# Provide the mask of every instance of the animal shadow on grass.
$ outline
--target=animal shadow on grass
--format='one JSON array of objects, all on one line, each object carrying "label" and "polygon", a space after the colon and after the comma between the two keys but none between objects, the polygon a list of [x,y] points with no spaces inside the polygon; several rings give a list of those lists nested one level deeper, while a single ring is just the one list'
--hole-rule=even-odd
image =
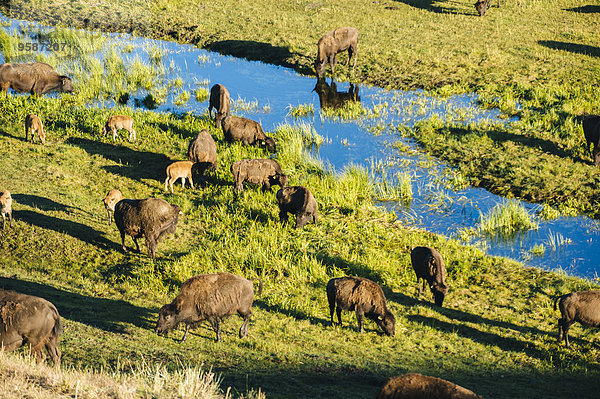
[{"label": "animal shadow on grass", "polygon": [[474,15],[478,15],[473,6],[473,12],[468,13],[459,11],[460,7],[464,6],[463,2],[449,0],[445,1],[443,6],[433,5],[434,1],[432,0],[393,0],[395,1],[403,3],[413,7],[437,13],[449,14],[464,15],[472,16]]},{"label": "animal shadow on grass", "polygon": [[0,129],[0,135],[3,136],[13,139],[19,140],[25,142],[26,142],[24,131],[25,130],[21,131],[22,135],[13,135],[9,133],[3,129]]},{"label": "animal shadow on grass", "polygon": [[108,166],[102,167],[106,170],[111,173],[135,180],[141,181],[145,179],[150,179],[164,182],[166,167],[173,161],[163,154],[144,151],[138,151],[124,146],[120,146],[96,141],[82,138],[72,137],[66,140],[66,143],[80,147],[90,154],[100,155],[107,159],[120,164],[121,165]]},{"label": "animal shadow on grass", "polygon": [[600,47],[593,46],[575,43],[563,42],[548,40],[539,40],[537,44],[556,50],[561,50],[566,51],[577,54],[581,54],[599,58],[600,56]]},{"label": "animal shadow on grass", "polygon": [[156,317],[155,313],[146,308],[135,306],[125,301],[87,296],[59,289],[46,285],[12,278],[0,277],[0,288],[17,292],[41,297],[53,303],[57,308],[62,317],[110,332],[126,332],[121,323],[130,323],[140,328],[149,329],[153,327],[152,322]]},{"label": "animal shadow on grass", "polygon": [[178,136],[182,139],[191,139],[195,137],[198,133],[197,131],[193,131],[188,129],[183,129],[176,124],[169,124],[162,122],[149,122],[148,125],[156,127],[162,131],[169,132],[173,133]]},{"label": "animal shadow on grass", "polygon": [[80,240],[106,250],[118,250],[120,246],[104,237],[102,233],[86,225],[79,223],[46,215],[30,210],[19,210],[14,212],[15,219],[46,229],[55,231],[61,233],[65,233]]},{"label": "animal shadow on grass", "polygon": [[87,214],[90,212],[85,211],[80,208],[62,204],[54,201],[48,198],[38,196],[34,195],[24,194],[12,194],[12,197],[15,202],[46,211],[59,211],[67,213],[72,214],[74,210],[77,210]]},{"label": "animal shadow on grass", "polygon": [[353,276],[367,278],[377,283],[386,291],[382,284],[383,280],[380,274],[376,271],[371,269],[364,265],[349,261],[337,255],[333,256],[322,252],[314,252],[312,254],[316,259],[327,267],[327,272],[331,273],[334,267],[345,271],[348,276]]},{"label": "animal shadow on grass", "polygon": [[577,7],[566,9],[564,10],[569,11],[581,13],[600,13],[600,5],[586,5],[584,6]]},{"label": "animal shadow on grass", "polygon": [[[254,304],[257,308],[264,310],[268,312],[274,312],[278,313],[300,320],[306,320],[315,325],[320,325],[324,327],[329,327],[330,323],[328,319],[313,317],[315,316],[310,316],[303,312],[296,310],[286,309],[279,305],[271,305],[260,299],[255,299]],[[323,294],[325,295],[325,290],[323,290]]]}]

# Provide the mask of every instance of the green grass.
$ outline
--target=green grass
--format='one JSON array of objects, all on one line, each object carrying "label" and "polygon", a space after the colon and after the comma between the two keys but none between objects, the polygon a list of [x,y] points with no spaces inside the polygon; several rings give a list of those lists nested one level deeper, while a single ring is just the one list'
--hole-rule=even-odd
[{"label": "green grass", "polygon": [[508,200],[494,206],[486,215],[480,215],[480,220],[477,229],[481,232],[488,235],[506,237],[510,237],[522,232],[530,230],[535,230],[539,228],[539,224],[535,221],[532,215],[516,200]]},{"label": "green grass", "polygon": [[[61,347],[64,366],[92,370],[113,370],[132,375],[145,363],[176,373],[183,365],[208,367],[222,376],[221,386],[231,386],[235,395],[260,388],[271,398],[331,396],[353,398],[373,397],[379,386],[390,376],[415,371],[448,379],[490,398],[500,392],[513,398],[589,396],[598,392],[598,331],[572,327],[572,351],[556,343],[557,313],[552,310],[551,296],[579,289],[598,288],[597,283],[529,268],[505,259],[488,257],[475,248],[397,223],[395,216],[373,207],[374,187],[366,169],[352,166],[336,175],[318,162],[306,157],[314,136],[301,126],[283,125],[271,133],[282,149],[277,158],[293,183],[308,186],[319,204],[320,223],[298,230],[279,224],[275,193],[249,188],[236,197],[228,166],[236,159],[267,156],[260,148],[226,144],[207,116],[161,114],[121,109],[136,119],[137,144],[101,136],[100,128],[112,110],[76,107],[67,95],[56,101],[42,97],[30,102],[26,96],[2,97],[0,145],[6,149],[0,159],[0,187],[11,190],[16,227],[2,232],[0,259],[0,286],[45,297],[57,305],[65,324]],[[214,333],[205,325],[195,330],[184,345],[176,342],[184,332],[174,331],[164,338],[153,333],[159,307],[173,299],[183,281],[196,274],[227,270],[248,277],[260,277],[265,283],[264,295],[257,297],[248,337],[241,340],[235,335],[241,321],[236,315],[224,324],[224,342],[214,343]],[[108,225],[101,200],[110,188],[119,188],[127,198],[161,197],[179,205],[185,211],[176,235],[167,237],[158,245],[158,258],[152,262],[145,254],[121,253],[117,228]],[[374,323],[368,322],[366,334],[358,334],[353,314],[344,313],[344,327],[330,327],[324,286],[331,277],[357,274],[381,283],[397,320],[396,337],[379,336]],[[163,191],[164,170],[171,161],[185,158],[188,141],[202,128],[210,129],[218,144],[219,168],[205,186],[171,195]],[[438,248],[446,260],[450,293],[443,308],[432,307],[429,295],[424,302],[416,299],[416,283],[410,263],[409,250],[418,244]],[[33,145],[24,141],[21,120],[32,111],[45,121],[47,145]]]}]

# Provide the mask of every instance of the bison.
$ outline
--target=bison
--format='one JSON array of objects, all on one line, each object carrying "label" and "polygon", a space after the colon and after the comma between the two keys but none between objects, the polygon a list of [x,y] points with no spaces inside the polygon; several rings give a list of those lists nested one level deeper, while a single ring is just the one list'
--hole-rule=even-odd
[{"label": "bison", "polygon": [[573,323],[578,322],[585,326],[600,327],[600,291],[596,290],[594,291],[583,291],[575,292],[557,297],[554,302],[554,311],[557,307],[557,302],[561,313],[561,317],[558,322],[558,342],[560,342],[564,336],[566,347],[570,348],[568,336],[568,330]]},{"label": "bison", "polygon": [[186,177],[187,178],[192,189],[194,188],[192,176],[192,171],[194,168],[194,163],[190,161],[180,161],[172,163],[168,166],[166,170],[165,192],[169,186],[172,194],[174,192],[173,187],[174,182],[181,177],[182,183],[182,188],[185,188]]},{"label": "bison", "polygon": [[14,351],[25,344],[29,345],[30,352],[40,361],[47,359],[42,349],[46,348],[56,367],[60,367],[61,357],[61,352],[58,347],[58,342],[62,329],[60,316],[55,306],[43,298],[23,294],[12,291],[0,289],[0,345],[7,351]]},{"label": "bison", "polygon": [[28,135],[31,130],[31,141],[33,144],[36,132],[42,144],[45,144],[45,135],[42,123],[39,117],[33,114],[28,114],[25,119],[25,130],[26,142],[28,139]]},{"label": "bison", "polygon": [[114,213],[116,204],[123,199],[122,194],[118,189],[113,189],[108,192],[106,197],[102,201],[104,204],[108,214],[109,222],[109,226],[112,222],[112,214]]},{"label": "bison", "polygon": [[381,328],[383,332],[389,336],[394,336],[395,332],[395,316],[388,310],[385,296],[380,286],[376,283],[368,279],[359,277],[343,277],[330,279],[326,287],[330,311],[330,316],[332,325],[334,324],[333,315],[335,309],[340,327],[342,325],[341,314],[341,310],[351,311],[355,311],[358,324],[359,330],[362,334],[364,330],[363,324],[364,320],[364,316],[372,320]]},{"label": "bison", "polygon": [[[487,10],[487,9],[491,7],[491,0],[478,0],[474,5],[476,10],[479,14],[479,16],[484,16]],[[497,3],[497,7],[500,7],[500,1],[498,0]]]},{"label": "bison", "polygon": [[346,66],[354,54],[354,60],[353,69],[356,65],[357,57],[358,31],[356,28],[348,27],[342,27],[328,32],[320,38],[317,45],[318,49],[317,53],[317,57],[314,64],[317,76],[320,78],[324,76],[326,65],[326,61],[330,63],[332,76],[334,73],[334,68],[336,61],[336,55],[341,52],[348,50],[348,58]]},{"label": "bison", "polygon": [[222,119],[221,123],[224,134],[225,140],[229,142],[237,141],[241,141],[246,145],[250,145],[254,144],[266,147],[269,152],[276,152],[276,142],[270,137],[266,136],[261,126],[258,122],[245,118],[233,116],[228,116]]},{"label": "bison", "polygon": [[243,191],[243,182],[246,181],[253,184],[262,185],[263,191],[270,190],[272,185],[278,185],[281,187],[286,187],[288,183],[288,177],[283,172],[281,167],[277,161],[270,159],[245,159],[233,163],[231,166],[231,173],[233,174],[235,185],[235,190],[239,191]]},{"label": "bison", "polygon": [[467,389],[445,380],[438,378],[415,373],[407,374],[392,378],[387,381],[381,389],[376,398],[377,399],[428,399],[432,398],[439,399],[482,399],[482,397]]},{"label": "bison", "polygon": [[73,92],[73,86],[72,81],[69,77],[60,75],[49,64],[37,62],[21,64],[15,63],[7,63],[0,65],[0,89],[7,92],[10,87],[19,93],[27,92],[38,95],[47,93],[52,91],[67,92]]},{"label": "bison", "polygon": [[296,217],[296,223],[295,228],[302,228],[309,222],[317,223],[317,219],[318,217],[316,200],[308,188],[301,186],[290,186],[286,187],[283,187],[277,192],[276,197],[280,209],[279,216],[282,223],[288,220],[288,213],[294,214]]},{"label": "bison", "polygon": [[208,112],[209,110],[209,115],[212,119],[212,108],[216,109],[215,110],[215,127],[217,128],[220,126],[222,118],[229,115],[231,107],[230,95],[226,87],[220,84],[215,84],[211,89],[210,94]]},{"label": "bison", "polygon": [[149,256],[155,259],[155,251],[158,240],[166,233],[174,234],[179,216],[184,214],[179,206],[170,204],[163,199],[153,198],[149,198],[140,200],[123,199],[115,205],[114,218],[122,239],[122,248],[124,252],[128,252],[125,243],[125,233],[132,237],[138,252],[140,251],[137,241],[138,238],[144,237]]},{"label": "bison", "polygon": [[[434,296],[435,304],[441,307],[449,289],[445,283],[446,273],[444,262],[440,253],[434,249],[426,247],[415,247],[411,252],[411,262],[417,278],[418,290],[418,294],[420,297],[427,281]],[[420,282],[421,278],[423,280],[421,286]]]},{"label": "bison", "polygon": [[331,108],[332,109],[338,109],[349,103],[356,102],[360,102],[359,87],[351,83],[348,92],[338,92],[336,83],[332,80],[331,85],[327,83],[325,78],[318,78],[317,82],[313,90],[318,93],[321,109]]},{"label": "bison", "polygon": [[[187,338],[189,328],[194,326],[205,320],[210,322],[216,334],[216,341],[221,341],[221,329],[220,322],[225,318],[237,312],[243,319],[243,323],[239,331],[239,337],[242,338],[248,334],[248,327],[252,313],[251,309],[254,297],[253,281],[234,274],[224,272],[222,273],[197,275],[184,282],[178,295],[172,303],[165,305],[160,309],[158,321],[155,331],[160,335],[174,328],[180,323],[185,323],[185,334],[180,342],[184,342]],[[262,293],[262,281],[257,278],[259,284],[258,295]]]},{"label": "bison", "polygon": [[203,178],[205,170],[209,169],[213,171],[217,170],[217,157],[216,144],[213,138],[207,129],[202,129],[196,137],[190,141],[187,152],[188,160],[196,164],[194,168]]},{"label": "bison", "polygon": [[113,135],[113,142],[116,141],[118,131],[125,128],[129,133],[129,141],[136,141],[136,133],[133,127],[133,117],[126,115],[111,115],[103,127],[103,135],[106,135],[110,130]]},{"label": "bison", "polygon": [[11,229],[13,227],[12,208],[12,198],[8,190],[0,191],[0,214],[2,217],[2,229],[5,230],[6,218],[8,217]]},{"label": "bison", "polygon": [[[600,116],[593,115],[585,117],[582,123],[585,138],[586,142],[586,149],[589,150],[594,160],[594,165],[597,166],[600,164]],[[593,144],[593,150],[589,147]]]}]

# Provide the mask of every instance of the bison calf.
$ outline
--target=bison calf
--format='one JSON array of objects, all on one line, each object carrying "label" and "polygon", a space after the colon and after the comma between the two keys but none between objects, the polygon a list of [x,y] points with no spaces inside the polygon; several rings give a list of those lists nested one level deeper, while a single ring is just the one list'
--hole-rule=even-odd
[{"label": "bison calf", "polygon": [[[591,154],[594,161],[594,165],[597,166],[600,164],[600,116],[593,115],[585,117],[582,123],[584,134],[586,142],[586,148]],[[593,144],[593,150],[589,147]]]},{"label": "bison calf", "polygon": [[172,163],[168,166],[166,170],[165,191],[167,191],[167,187],[169,186],[172,194],[174,192],[173,187],[174,182],[181,177],[182,183],[182,188],[185,188],[185,182],[187,178],[192,189],[194,188],[192,176],[192,170],[195,164],[190,161],[180,161]]},{"label": "bison calf", "polygon": [[290,186],[281,188],[276,195],[280,212],[279,213],[280,220],[283,222],[287,221],[289,213],[296,215],[296,223],[295,228],[302,228],[309,222],[317,223],[317,203],[309,189],[302,186]]},{"label": "bison calf", "polygon": [[60,366],[61,358],[61,352],[58,347],[58,342],[62,329],[60,317],[56,308],[53,304],[43,298],[22,294],[12,291],[0,289],[0,346],[7,351],[13,351],[25,344],[29,344],[30,352],[35,355],[38,361],[43,361],[46,357],[43,351],[45,346],[56,367]]},{"label": "bison calf", "polygon": [[215,126],[217,129],[220,125],[223,118],[229,115],[231,107],[230,95],[226,87],[220,84],[215,84],[211,89],[210,94],[208,112],[209,110],[209,115],[212,119],[212,108],[216,109],[215,110]]},{"label": "bison calf", "polygon": [[113,135],[113,142],[116,141],[117,136],[117,132],[122,129],[126,130],[130,133],[129,137],[129,141],[136,141],[136,133],[133,127],[133,117],[126,115],[113,115],[109,117],[109,118],[103,128],[103,134],[106,135],[110,130]]},{"label": "bison calf", "polygon": [[333,318],[334,310],[335,309],[340,327],[342,325],[341,310],[351,311],[355,311],[360,333],[364,332],[363,321],[364,323],[364,316],[372,320],[381,328],[383,332],[389,336],[394,336],[395,332],[395,316],[388,310],[385,296],[380,286],[376,283],[365,278],[357,277],[343,277],[339,278],[334,278],[329,281],[326,288],[330,311],[331,324],[334,324]]},{"label": "bison calf", "polygon": [[[242,338],[248,334],[248,327],[252,313],[251,309],[254,297],[253,281],[230,273],[218,273],[214,274],[202,274],[193,277],[184,282],[178,295],[172,303],[165,305],[160,309],[158,321],[155,331],[160,335],[174,328],[180,323],[185,323],[185,335],[180,342],[184,342],[187,338],[189,328],[205,320],[210,322],[216,334],[216,340],[221,341],[221,328],[220,323],[224,318],[237,313],[243,318],[243,323],[239,331],[239,337]],[[260,279],[254,279],[259,281],[258,295],[262,294],[262,283]]]},{"label": "bison calf", "polygon": [[445,380],[438,378],[415,373],[411,373],[389,379],[381,389],[376,399],[478,399],[482,399],[482,397],[467,389]]},{"label": "bison calf", "polygon": [[109,226],[112,222],[112,214],[114,213],[116,204],[123,199],[122,194],[118,189],[111,189],[106,196],[102,201],[104,204],[108,214],[109,222]]},{"label": "bison calf", "polygon": [[[445,283],[446,273],[444,262],[440,253],[434,249],[426,247],[415,247],[411,252],[411,262],[417,278],[418,290],[418,295],[421,295],[426,283],[428,283],[432,294],[433,292],[435,304],[441,307],[448,291],[448,287]],[[422,285],[419,283],[422,278]]]},{"label": "bison calf", "polygon": [[2,229],[5,230],[6,219],[8,216],[10,227],[13,227],[12,208],[12,198],[8,190],[0,191],[0,214],[2,217]]},{"label": "bison calf", "polygon": [[234,178],[235,190],[239,191],[243,191],[243,182],[246,181],[253,184],[262,185],[263,192],[270,190],[272,185],[278,185],[284,188],[288,183],[288,177],[283,172],[278,162],[270,159],[245,159],[233,163],[231,166],[231,172]]},{"label": "bison calf", "polygon": [[354,60],[353,69],[356,65],[357,57],[358,31],[356,28],[348,27],[342,27],[328,32],[319,39],[317,46],[318,48],[317,57],[314,64],[317,76],[323,78],[327,62],[330,63],[332,76],[334,73],[334,68],[336,61],[336,55],[341,52],[348,50],[348,58],[346,66],[354,54]]},{"label": "bison calf", "polygon": [[224,134],[225,140],[229,142],[240,141],[246,145],[258,145],[266,148],[271,153],[276,152],[276,142],[270,137],[266,136],[261,126],[258,122],[245,118],[233,116],[228,116],[222,119],[221,124]]},{"label": "bison calf", "polygon": [[557,297],[554,302],[555,311],[557,307],[557,301],[562,316],[558,322],[558,341],[560,342],[564,336],[566,347],[570,348],[568,333],[570,327],[573,323],[578,322],[585,326],[600,327],[600,291],[583,291],[575,292]]},{"label": "bison calf", "polygon": [[28,114],[25,119],[25,128],[26,142],[28,139],[28,135],[31,130],[31,143],[35,142],[34,141],[35,134],[36,132],[42,144],[45,144],[45,135],[42,123],[39,117],[33,114]]},{"label": "bison calf", "polygon": [[187,152],[188,160],[196,164],[193,169],[203,178],[204,176],[204,172],[208,169],[215,171],[217,168],[217,157],[216,144],[212,136],[207,129],[202,129],[195,138],[190,141]]},{"label": "bison calf", "polygon": [[179,215],[183,214],[181,208],[176,205],[172,205],[162,199],[152,198],[140,200],[123,199],[115,205],[114,218],[122,239],[122,247],[124,252],[128,252],[125,246],[125,233],[132,237],[138,252],[140,251],[137,239],[144,237],[148,251],[148,255],[154,259],[156,256],[155,252],[157,243],[162,236],[167,233],[175,233]]}]

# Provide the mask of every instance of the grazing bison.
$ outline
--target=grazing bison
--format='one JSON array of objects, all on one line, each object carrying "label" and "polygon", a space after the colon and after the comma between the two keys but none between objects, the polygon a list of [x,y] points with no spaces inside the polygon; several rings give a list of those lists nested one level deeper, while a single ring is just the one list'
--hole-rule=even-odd
[{"label": "grazing bison", "polygon": [[0,191],[0,214],[2,217],[2,229],[5,230],[6,218],[8,217],[10,223],[10,227],[13,227],[12,208],[12,198],[8,190]]},{"label": "grazing bison", "polygon": [[129,141],[136,141],[136,133],[133,127],[133,117],[126,115],[111,115],[103,127],[103,133],[105,137],[109,130],[113,135],[113,142],[116,141],[117,136],[117,132],[122,129],[126,130],[130,133],[129,137]]},{"label": "grazing bison", "polygon": [[[600,116],[593,115],[585,117],[582,123],[584,134],[586,142],[586,149],[589,150],[594,160],[594,165],[597,166],[600,164]],[[589,147],[593,144],[593,150]]]},{"label": "grazing bison", "polygon": [[351,83],[348,92],[338,92],[336,83],[333,80],[330,86],[327,82],[325,78],[318,78],[317,82],[313,90],[316,91],[319,97],[320,105],[321,109],[331,108],[332,109],[338,109],[344,106],[345,104],[353,102],[360,102],[359,87]]},{"label": "grazing bison", "polygon": [[215,110],[215,127],[217,128],[220,126],[222,118],[229,115],[231,107],[230,95],[226,87],[220,84],[215,84],[211,89],[210,94],[208,112],[209,110],[209,115],[212,119],[212,108],[216,109]]},{"label": "grazing bison", "polygon": [[[243,323],[239,331],[239,337],[242,338],[248,334],[248,327],[252,313],[251,309],[254,297],[253,281],[230,273],[217,273],[215,274],[202,274],[193,277],[184,282],[178,295],[172,303],[165,305],[160,309],[158,321],[155,331],[160,335],[174,328],[180,323],[184,323],[186,327],[184,336],[180,342],[184,342],[187,338],[189,328],[194,326],[203,321],[208,320],[216,333],[216,340],[221,341],[221,329],[220,322],[225,318],[237,312],[243,319]],[[257,278],[259,285],[258,295],[262,294],[262,281]]]},{"label": "grazing bison", "polygon": [[192,170],[194,169],[194,165],[198,165],[190,161],[180,161],[172,163],[168,166],[166,170],[165,191],[167,191],[167,187],[169,186],[172,194],[174,192],[173,187],[174,182],[181,177],[182,183],[182,188],[185,188],[185,182],[187,178],[192,189],[194,188],[192,176]]},{"label": "grazing bison", "polygon": [[[440,253],[434,249],[426,247],[415,247],[411,252],[411,262],[417,278],[418,290],[418,294],[420,297],[427,281],[434,296],[435,304],[441,307],[445,297],[448,291],[448,287],[445,283],[446,273],[444,262]],[[420,282],[421,278],[423,280],[421,286]]]},{"label": "grazing bison", "polygon": [[187,152],[188,160],[196,164],[193,170],[197,171],[203,178],[205,170],[209,169],[213,171],[217,170],[217,157],[216,144],[213,138],[207,129],[202,129],[195,138],[190,141]]},{"label": "grazing bison", "polygon": [[181,208],[176,205],[172,205],[162,199],[152,198],[139,200],[123,199],[115,205],[114,218],[122,239],[122,247],[124,252],[128,252],[125,246],[125,233],[132,237],[138,252],[140,251],[137,241],[138,238],[144,237],[146,245],[148,249],[148,255],[155,259],[155,251],[158,240],[166,233],[174,234],[179,216],[183,214]]},{"label": "grazing bison", "polygon": [[278,185],[281,187],[286,187],[288,183],[288,177],[283,172],[281,167],[277,161],[270,159],[245,159],[236,162],[231,165],[231,172],[234,178],[235,190],[239,191],[243,191],[243,182],[246,181],[253,184],[262,185],[263,191],[270,190],[272,185]]},{"label": "grazing bison", "polygon": [[258,122],[245,118],[233,116],[228,116],[222,119],[221,123],[224,134],[225,140],[229,142],[237,141],[241,141],[246,145],[250,145],[254,144],[266,147],[269,152],[276,152],[276,142],[270,137],[266,136],[261,126]]},{"label": "grazing bison", "polygon": [[111,189],[107,194],[107,195],[102,201],[104,204],[108,214],[109,222],[108,224],[110,225],[112,221],[112,214],[114,213],[116,204],[123,199],[122,194],[118,189]]},{"label": "grazing bison", "polygon": [[29,344],[30,352],[35,355],[38,362],[47,359],[42,349],[46,348],[56,367],[60,366],[61,358],[61,352],[58,347],[58,342],[62,329],[60,317],[56,308],[53,304],[43,298],[22,294],[12,291],[0,289],[0,345],[7,351],[13,351],[25,344]]},{"label": "grazing bison", "polygon": [[[491,0],[479,0],[474,4],[475,8],[479,14],[479,16],[484,16],[487,10],[487,9],[491,7]],[[497,7],[500,7],[500,1],[498,0],[497,3]]]},{"label": "grazing bison", "polygon": [[342,27],[326,33],[319,40],[317,45],[318,47],[317,57],[314,64],[317,76],[320,78],[324,76],[326,65],[326,61],[330,63],[332,76],[334,73],[334,68],[336,61],[336,55],[341,52],[348,50],[348,58],[346,66],[354,54],[354,60],[353,69],[356,65],[357,57],[358,31],[356,28],[348,27]]},{"label": "grazing bison", "polygon": [[376,283],[368,279],[359,277],[342,277],[330,279],[326,287],[330,311],[330,315],[332,326],[334,323],[333,319],[334,309],[336,313],[339,325],[342,326],[341,314],[341,310],[351,311],[355,311],[358,324],[359,330],[362,334],[364,330],[363,324],[364,320],[364,316],[372,320],[381,328],[383,332],[389,336],[394,336],[395,332],[395,316],[388,310],[385,296],[380,286]]},{"label": "grazing bison", "polygon": [[415,373],[411,373],[389,379],[381,389],[376,399],[473,399],[482,399],[482,397],[467,389],[445,380],[438,378]]},{"label": "grazing bison", "polygon": [[296,216],[296,223],[295,228],[302,228],[309,222],[317,223],[317,219],[318,217],[316,200],[308,188],[301,186],[291,186],[287,187],[283,187],[277,192],[276,197],[280,209],[279,216],[281,221],[284,222],[288,220],[288,212]]},{"label": "grazing bison", "polygon": [[72,81],[69,77],[60,75],[49,64],[37,62],[32,63],[18,64],[7,63],[0,65],[0,89],[6,91],[10,88],[19,93],[27,92],[38,95],[53,91],[66,92],[73,92],[73,86]]},{"label": "grazing bison", "polygon": [[600,327],[600,291],[583,291],[575,292],[557,297],[554,302],[555,311],[557,307],[557,301],[562,316],[558,322],[558,331],[559,329],[558,341],[560,342],[564,336],[566,347],[570,348],[568,336],[568,330],[573,323],[578,322],[585,326]]},{"label": "grazing bison", "polygon": [[28,114],[25,119],[25,128],[26,142],[28,139],[29,131],[31,131],[31,143],[35,142],[34,141],[35,134],[36,132],[42,144],[45,144],[45,135],[42,123],[39,117],[33,114]]}]

